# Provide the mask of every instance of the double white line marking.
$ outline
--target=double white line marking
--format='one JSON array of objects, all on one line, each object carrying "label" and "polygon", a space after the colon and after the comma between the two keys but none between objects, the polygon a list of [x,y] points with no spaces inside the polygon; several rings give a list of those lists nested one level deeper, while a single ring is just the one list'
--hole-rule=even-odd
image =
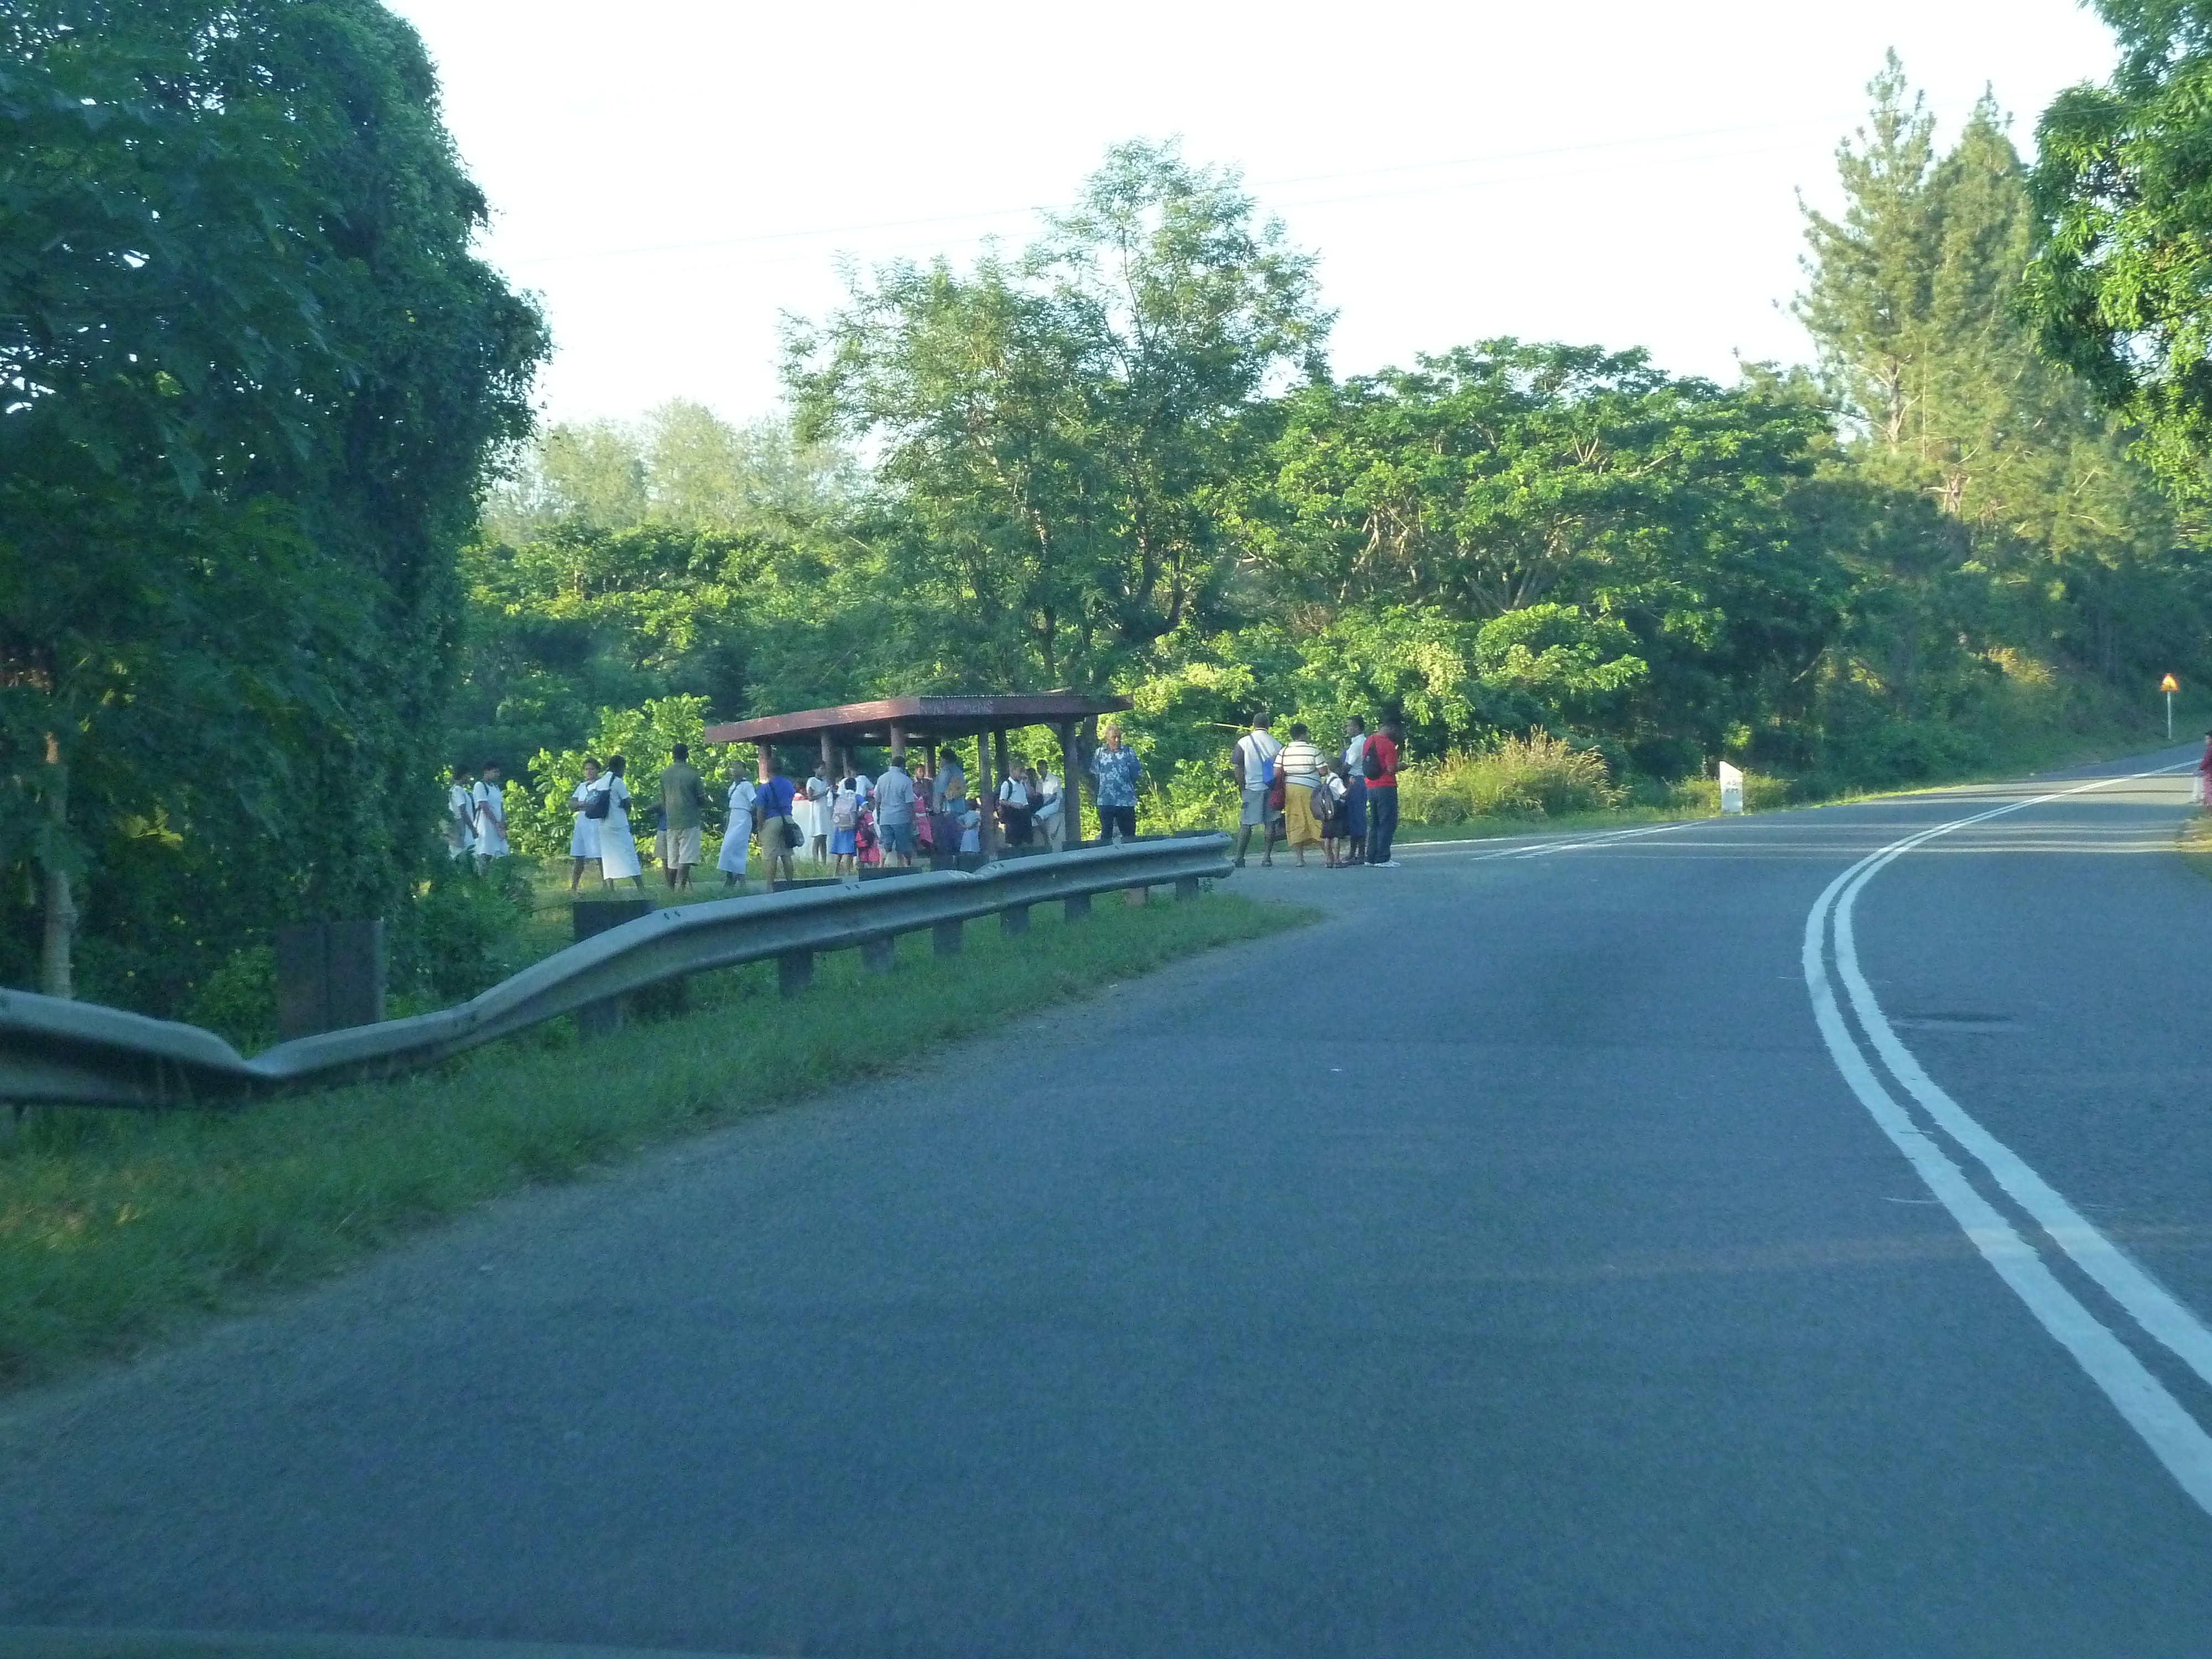
[{"label": "double white line marking", "polygon": [[[1876,872],[1902,854],[1953,831],[2057,799],[2157,775],[2144,773],[2093,782],[1984,811],[1909,836],[1858,861],[1830,883],[1807,917],[1802,949],[1803,972],[1817,1024],[1838,1067],[1866,1109],[1999,1275],[2087,1374],[2192,1498],[2212,1513],[2212,1437],[2114,1333],[2058,1279],[2035,1246],[1975,1188],[1945,1144],[1904,1105],[1872,1063],[1876,1060],[1939,1133],[1977,1164],[2044,1234],[2145,1332],[2212,1385],[2212,1331],[1936,1084],[1896,1036],[1860,969],[1855,949],[1853,913],[1856,896]],[[1855,1038],[1838,1005],[1826,965],[1831,938],[1836,971],[1865,1042]]]},{"label": "double white line marking", "polygon": [[1429,856],[1455,854],[1470,861],[1542,857],[1559,852],[1604,846],[1624,841],[1668,833],[1711,823],[1708,820],[1683,820],[1481,851],[1472,850],[1480,842],[1441,842],[1412,843],[1395,850],[1410,854]]}]

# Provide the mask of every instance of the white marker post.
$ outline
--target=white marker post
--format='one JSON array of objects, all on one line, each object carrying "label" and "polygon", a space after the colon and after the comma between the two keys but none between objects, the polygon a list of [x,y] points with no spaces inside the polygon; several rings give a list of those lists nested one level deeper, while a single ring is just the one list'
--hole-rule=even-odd
[{"label": "white marker post", "polygon": [[2173,735],[2173,697],[2179,689],[2178,679],[2170,672],[2163,678],[2160,688],[2166,697],[2167,740],[2172,741]]},{"label": "white marker post", "polygon": [[1720,807],[1722,813],[1741,815],[1745,811],[1741,770],[1723,761],[1718,764],[1717,773],[1719,785]]}]

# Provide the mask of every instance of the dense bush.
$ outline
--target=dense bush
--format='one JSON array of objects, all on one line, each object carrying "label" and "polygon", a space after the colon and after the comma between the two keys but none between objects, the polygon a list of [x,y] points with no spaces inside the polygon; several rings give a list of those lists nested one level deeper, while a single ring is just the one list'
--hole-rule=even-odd
[{"label": "dense bush", "polygon": [[1539,729],[1525,738],[1506,738],[1475,750],[1450,753],[1437,762],[1418,763],[1401,772],[1401,820],[1436,827],[1497,817],[1553,817],[1604,810],[1619,803],[1621,793],[1612,785],[1604,757],[1593,749],[1577,748]]}]

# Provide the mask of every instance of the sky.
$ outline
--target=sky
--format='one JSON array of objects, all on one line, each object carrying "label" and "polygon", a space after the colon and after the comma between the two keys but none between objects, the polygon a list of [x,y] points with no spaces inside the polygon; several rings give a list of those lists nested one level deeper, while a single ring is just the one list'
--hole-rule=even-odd
[{"label": "sky", "polygon": [[1835,206],[1834,146],[1864,118],[1866,83],[1893,46],[1948,136],[1990,87],[2024,150],[2053,92],[2107,75],[2114,53],[2101,22],[2071,0],[1861,0],[1847,7],[1768,0],[1579,0],[1579,3],[1225,3],[1225,0],[769,4],[727,0],[391,0],[419,28],[441,71],[448,126],[495,210],[483,252],[545,306],[556,349],[538,385],[549,419],[625,418],[678,397],[744,420],[776,407],[780,318],[826,314],[845,292],[840,263],[975,257],[990,238],[1018,249],[1119,140],[1178,138],[1190,161],[1233,168],[1296,245],[1317,254],[1324,301],[1339,313],[1329,358],[1341,376],[1499,335],[1649,349],[1664,368],[1731,380],[1741,359],[1803,362],[1811,348],[1789,312],[1802,244],[1799,199]]}]

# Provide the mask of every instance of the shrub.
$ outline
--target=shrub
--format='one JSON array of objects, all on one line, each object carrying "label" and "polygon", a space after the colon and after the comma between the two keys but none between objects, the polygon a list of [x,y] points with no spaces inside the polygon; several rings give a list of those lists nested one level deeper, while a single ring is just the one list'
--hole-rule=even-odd
[{"label": "shrub", "polygon": [[[1744,805],[1747,811],[1755,812],[1778,809],[1789,805],[1796,787],[1792,780],[1747,770],[1743,775]],[[1687,780],[1671,786],[1668,804],[1680,809],[1717,816],[1720,811],[1719,784],[1715,777]]]},{"label": "shrub", "polygon": [[276,1042],[276,962],[273,945],[263,943],[238,949],[206,977],[182,1012],[183,1019],[214,1031],[242,1053],[252,1054]]},{"label": "shrub", "polygon": [[1149,777],[1140,789],[1138,807],[1138,827],[1142,833],[1234,828],[1239,817],[1240,795],[1232,774],[1220,763],[1184,760],[1177,762],[1173,773],[1163,784]]},{"label": "shrub", "polygon": [[524,965],[528,954],[521,935],[533,908],[534,895],[526,860],[497,860],[479,877],[466,860],[439,871],[418,894],[404,918],[389,930],[388,981],[393,1016],[450,1006],[483,991]]},{"label": "shrub", "polygon": [[1437,762],[1414,764],[1400,773],[1401,814],[1407,823],[1446,826],[1484,817],[1550,817],[1606,810],[1618,804],[1621,793],[1612,783],[1604,757],[1594,750],[1579,749],[1539,729],[1525,738],[1506,738],[1478,750],[1451,752]]}]

